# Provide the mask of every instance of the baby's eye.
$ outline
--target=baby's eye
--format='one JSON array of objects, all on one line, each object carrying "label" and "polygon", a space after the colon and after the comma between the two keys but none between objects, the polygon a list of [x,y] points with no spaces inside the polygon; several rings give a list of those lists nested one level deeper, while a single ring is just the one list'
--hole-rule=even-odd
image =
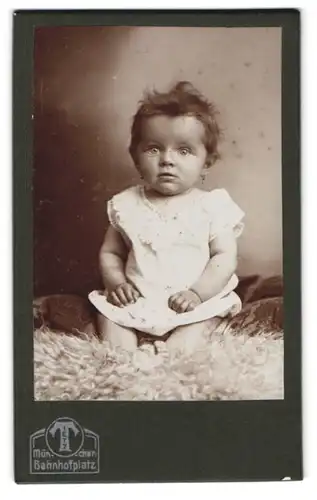
[{"label": "baby's eye", "polygon": [[151,155],[155,155],[159,153],[159,148],[156,146],[150,146],[146,148],[146,152]]},{"label": "baby's eye", "polygon": [[179,148],[179,153],[184,156],[189,155],[191,152],[190,148],[186,147],[183,147]]}]

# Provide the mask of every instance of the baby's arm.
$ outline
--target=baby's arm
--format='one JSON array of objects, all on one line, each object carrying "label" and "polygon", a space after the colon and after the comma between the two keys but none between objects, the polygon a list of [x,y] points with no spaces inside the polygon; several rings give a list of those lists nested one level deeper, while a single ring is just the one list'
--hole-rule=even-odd
[{"label": "baby's arm", "polygon": [[120,233],[117,231],[110,225],[107,231],[101,248],[99,254],[100,269],[104,285],[108,292],[107,300],[117,306],[123,306],[136,301],[140,295],[138,291],[129,283],[127,281],[125,274],[125,263],[127,259],[128,251],[127,247]]},{"label": "baby's arm", "polygon": [[210,253],[210,259],[204,271],[198,281],[192,285],[191,289],[198,294],[202,301],[206,301],[221,292],[228,282],[236,270],[237,264],[237,245],[236,238],[233,229],[223,231],[209,243]]},{"label": "baby's arm", "polygon": [[177,293],[170,298],[169,303],[171,308],[178,312],[183,312],[194,309],[199,303],[207,300],[218,294],[224,288],[235,271],[237,266],[237,247],[236,238],[233,230],[229,229],[223,231],[209,243],[210,253],[210,259],[198,281],[191,286],[190,290]]}]

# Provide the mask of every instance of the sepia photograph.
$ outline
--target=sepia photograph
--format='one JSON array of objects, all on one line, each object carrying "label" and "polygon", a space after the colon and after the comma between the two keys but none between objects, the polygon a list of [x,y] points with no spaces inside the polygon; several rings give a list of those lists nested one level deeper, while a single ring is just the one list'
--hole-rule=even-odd
[{"label": "sepia photograph", "polygon": [[33,62],[32,145],[34,382],[34,401],[233,401],[284,400],[282,150],[282,27],[70,26],[37,26],[34,30]]}]

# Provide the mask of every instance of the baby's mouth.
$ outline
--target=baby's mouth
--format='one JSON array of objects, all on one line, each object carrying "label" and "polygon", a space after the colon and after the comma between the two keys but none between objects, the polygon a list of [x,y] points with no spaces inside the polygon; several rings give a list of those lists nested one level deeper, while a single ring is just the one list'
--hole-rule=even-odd
[{"label": "baby's mouth", "polygon": [[167,180],[172,180],[177,178],[177,176],[171,173],[162,173],[158,175],[159,180],[160,179]]}]

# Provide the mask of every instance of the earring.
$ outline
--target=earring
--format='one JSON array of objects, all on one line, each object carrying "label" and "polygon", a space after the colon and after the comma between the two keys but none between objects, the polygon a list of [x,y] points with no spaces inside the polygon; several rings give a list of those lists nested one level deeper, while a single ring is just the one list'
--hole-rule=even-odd
[{"label": "earring", "polygon": [[201,174],[201,180],[203,184],[206,178],[206,174],[202,173]]}]

